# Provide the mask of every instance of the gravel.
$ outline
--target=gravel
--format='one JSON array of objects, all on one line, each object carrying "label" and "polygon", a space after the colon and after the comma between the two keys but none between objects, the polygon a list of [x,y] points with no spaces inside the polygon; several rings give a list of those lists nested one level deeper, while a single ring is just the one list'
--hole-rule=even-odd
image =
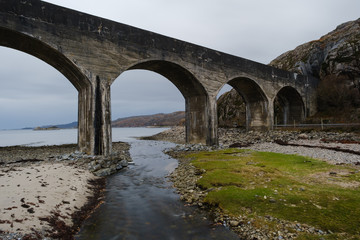
[{"label": "gravel", "polygon": [[[183,144],[178,147],[177,151],[192,151],[203,150],[222,149],[234,144],[243,148],[259,151],[264,151],[288,154],[295,154],[320,159],[328,162],[332,164],[360,164],[360,155],[352,153],[348,153],[319,148],[322,147],[330,147],[334,148],[352,150],[360,153],[360,135],[353,133],[320,132],[316,131],[305,133],[294,131],[269,131],[265,132],[251,131],[246,131],[242,129],[232,128],[228,129],[220,128],[218,133],[219,139],[219,146],[215,148],[198,145],[184,144],[185,134],[185,127],[175,127],[153,136],[153,138],[157,140],[165,140]],[[292,146],[283,146],[275,143],[276,140],[280,140],[289,143],[294,143],[302,145],[319,146],[315,148]],[[351,143],[340,143],[342,142],[353,142]]]}]

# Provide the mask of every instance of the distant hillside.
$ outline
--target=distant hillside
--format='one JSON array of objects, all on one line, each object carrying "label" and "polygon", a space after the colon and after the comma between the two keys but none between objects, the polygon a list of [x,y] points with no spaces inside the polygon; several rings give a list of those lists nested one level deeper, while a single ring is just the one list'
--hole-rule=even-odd
[{"label": "distant hillside", "polygon": [[115,127],[138,127],[159,126],[175,126],[180,124],[184,122],[185,116],[185,112],[183,111],[180,111],[172,113],[166,114],[161,113],[152,115],[136,116],[132,117],[120,118],[112,122],[112,126]]},{"label": "distant hillside", "polygon": [[[161,113],[152,115],[136,116],[122,118],[112,121],[112,127],[137,127],[160,126],[170,126],[183,125],[185,121],[185,111],[179,111],[173,113],[165,114]],[[73,122],[71,123],[67,124],[51,125],[47,125],[34,128],[36,129],[58,128],[60,129],[77,128],[79,122]]]},{"label": "distant hillside", "polygon": [[41,129],[39,128],[43,129],[56,127],[57,128],[64,129],[73,128],[77,128],[78,124],[77,120],[76,122],[74,122],[66,124],[60,124],[56,125],[56,124],[37,127],[37,128]]}]

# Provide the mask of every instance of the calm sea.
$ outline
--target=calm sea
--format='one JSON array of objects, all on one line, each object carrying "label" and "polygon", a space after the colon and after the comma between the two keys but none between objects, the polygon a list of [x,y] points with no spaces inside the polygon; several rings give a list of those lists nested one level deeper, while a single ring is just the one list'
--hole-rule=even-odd
[{"label": "calm sea", "polygon": [[[17,145],[32,146],[55,145],[77,143],[77,129],[63,129],[61,130],[49,130],[45,131],[23,130],[4,130],[0,131],[0,146],[12,146]],[[158,133],[167,129],[168,128],[113,128],[112,137],[114,142],[119,141],[123,141],[128,142],[133,141],[135,137],[150,136]]]}]

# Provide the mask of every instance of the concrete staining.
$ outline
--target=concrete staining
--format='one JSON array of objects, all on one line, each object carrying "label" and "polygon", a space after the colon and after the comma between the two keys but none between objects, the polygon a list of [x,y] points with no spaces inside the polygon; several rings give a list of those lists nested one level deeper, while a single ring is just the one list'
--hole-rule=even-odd
[{"label": "concrete staining", "polygon": [[119,23],[36,0],[0,0],[0,45],[25,52],[45,61],[61,72],[73,85],[78,91],[78,122],[78,144],[79,150],[90,154],[107,155],[111,153],[111,125],[110,88],[115,79],[123,72],[132,69],[142,69],[156,72],[164,76],[176,86],[185,98],[186,106],[186,141],[192,143],[205,143],[212,146],[218,144],[216,97],[220,89],[226,84],[230,84],[242,95],[246,102],[247,124],[248,128],[258,128],[271,129],[274,121],[274,99],[279,95],[284,111],[284,118],[290,122],[303,120],[306,115],[316,113],[315,99],[317,80],[278,69],[255,62],[133,27]]}]

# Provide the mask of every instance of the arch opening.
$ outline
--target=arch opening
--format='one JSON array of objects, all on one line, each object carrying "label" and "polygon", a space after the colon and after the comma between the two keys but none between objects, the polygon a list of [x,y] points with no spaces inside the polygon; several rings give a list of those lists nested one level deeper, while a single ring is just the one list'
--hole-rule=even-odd
[{"label": "arch opening", "polygon": [[90,122],[89,119],[91,119],[90,114],[91,104],[88,103],[88,97],[91,87],[91,83],[75,64],[70,61],[65,55],[61,53],[61,49],[59,50],[55,49],[42,41],[20,32],[0,27],[0,46],[14,49],[31,55],[39,59],[53,67],[61,73],[75,88],[78,92],[78,134],[77,142],[80,151],[91,153],[91,137],[92,133],[89,129]]},{"label": "arch opening", "polygon": [[292,87],[287,86],[281,89],[277,94],[274,100],[274,122],[275,126],[280,125],[287,125],[291,124],[291,125],[300,123],[304,120],[305,116],[305,106],[303,101],[299,93]]},{"label": "arch opening", "polygon": [[[0,79],[2,86],[0,89],[0,108],[2,115],[0,122],[0,129],[20,129],[23,131],[5,131],[1,133],[9,137],[0,137],[1,142],[0,145],[4,146],[25,144],[29,146],[62,144],[67,143],[77,143],[77,134],[76,130],[37,132],[32,129],[48,128],[53,129],[72,128],[76,127],[77,115],[78,110],[77,105],[77,92],[73,86],[64,77],[61,73],[42,61],[25,53],[12,49],[4,47],[0,47],[0,56],[5,56],[7,61],[3,61],[0,67]],[[5,60],[4,57],[0,60]]]},{"label": "arch opening", "polygon": [[231,80],[227,83],[231,86],[241,95],[244,101],[246,106],[246,111],[245,109],[246,115],[245,120],[247,129],[258,128],[256,129],[268,128],[270,127],[268,105],[268,101],[263,91],[259,85],[254,81],[248,78],[243,77],[239,77]]},{"label": "arch opening", "polygon": [[219,92],[217,96],[217,106],[218,126],[221,128],[246,128],[246,106],[245,101],[241,95],[233,88],[229,84],[225,84]]},{"label": "arch opening", "polygon": [[126,72],[130,72],[129,70],[146,70],[160,75],[172,83],[181,94],[185,100],[185,141],[189,143],[207,143],[211,142],[208,125],[208,96],[204,88],[198,80],[187,70],[177,64],[166,61],[159,61],[148,61],[139,63],[129,68]]},{"label": "arch opening", "polygon": [[45,43],[37,39],[31,37],[22,33],[0,27],[0,46],[6,47],[18,50],[25,53],[29,54],[41,60],[50,65],[56,69],[64,75],[72,84],[78,91],[89,86],[90,83],[82,72],[66,57],[59,51],[51,47]]}]

